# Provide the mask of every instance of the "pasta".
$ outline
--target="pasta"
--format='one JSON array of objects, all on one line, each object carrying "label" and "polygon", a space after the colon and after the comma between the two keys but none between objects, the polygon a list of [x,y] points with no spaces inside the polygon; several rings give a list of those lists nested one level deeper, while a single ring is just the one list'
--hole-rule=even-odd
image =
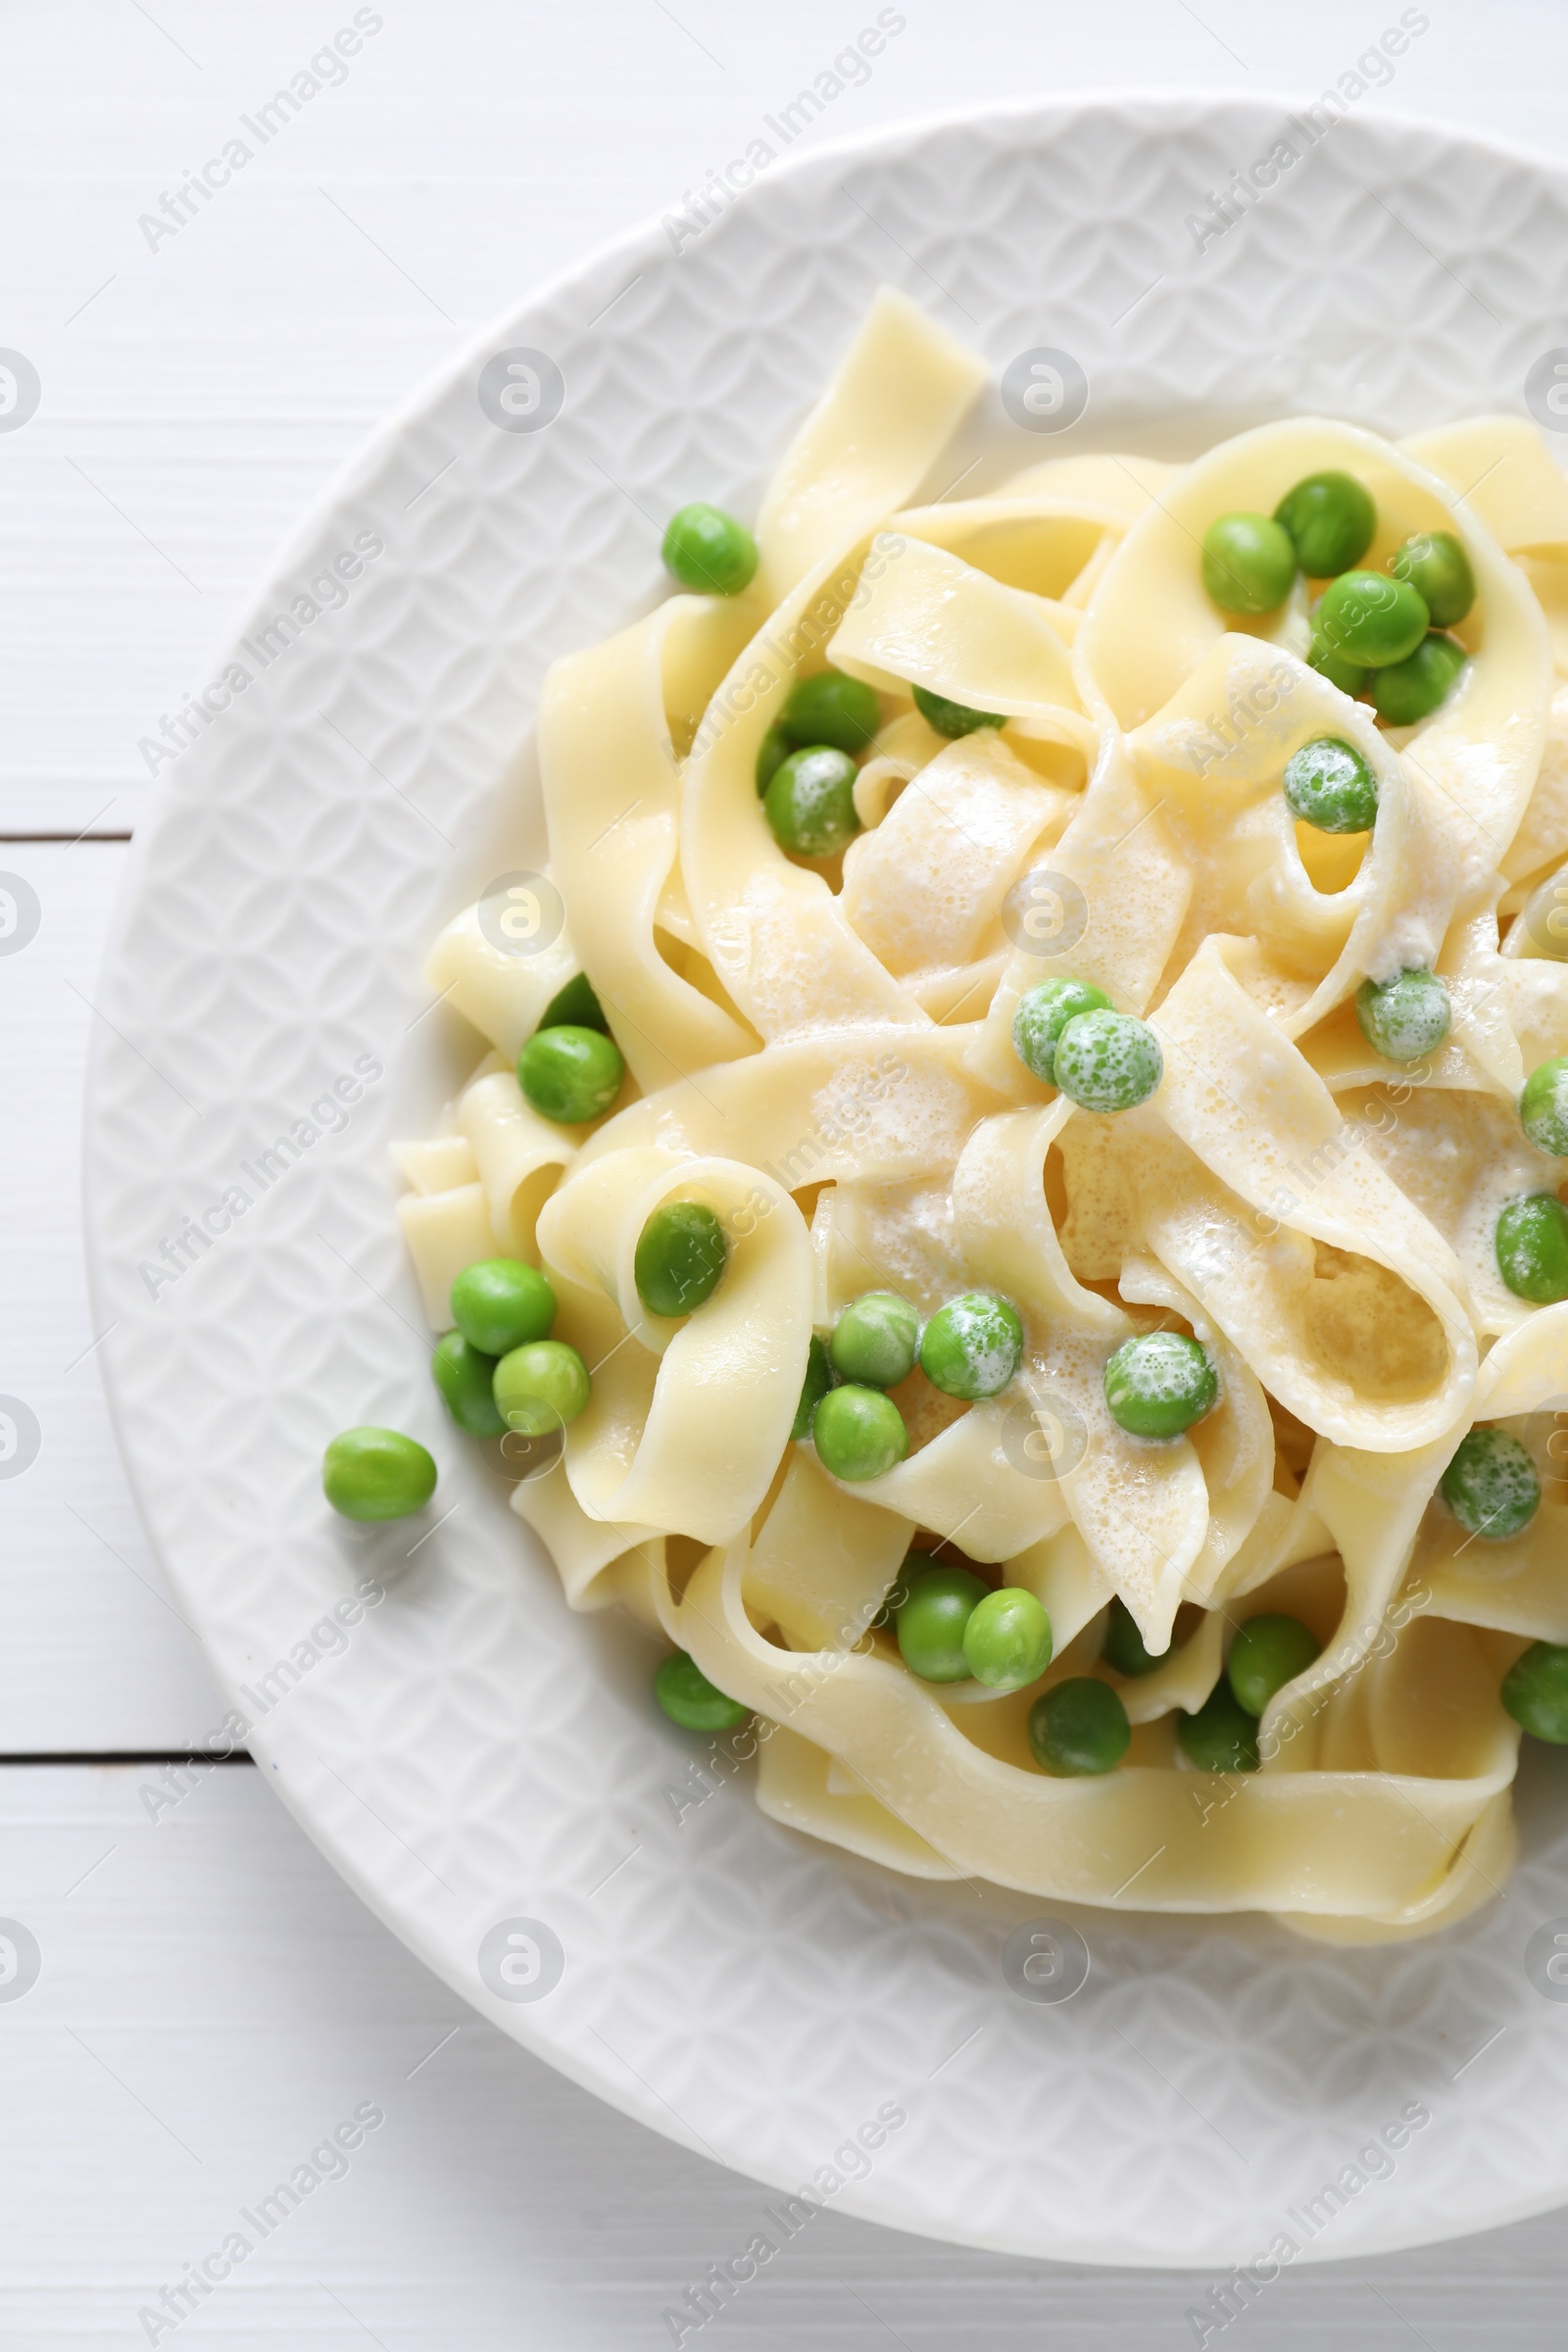
[{"label": "pasta", "polygon": [[[1548,1737],[1568,1621],[1568,1230],[1555,1162],[1568,1149],[1568,495],[1532,427],[1486,416],[1395,443],[1332,420],[1291,419],[1239,434],[1183,467],[1106,455],[1048,459],[983,496],[940,497],[940,457],[986,370],[903,298],[884,292],[780,465],[752,536],[710,509],[684,510],[665,552],[726,592],[685,589],[548,677],[539,735],[559,927],[519,954],[479,906],[436,942],[427,976],[490,1047],[434,1140],[401,1147],[404,1229],[451,1379],[486,1367],[467,1427],[521,1432],[514,1508],[549,1547],[574,1609],[622,1604],[678,1648],[690,1722],[755,1720],[756,1800],[775,1820],[897,1870],[1121,1909],[1269,1912],[1307,1934],[1349,1941],[1432,1931],[1493,1896],[1509,1869],[1520,1723]],[[453,1285],[500,1260],[543,1275],[554,1317],[490,1372]]]}]

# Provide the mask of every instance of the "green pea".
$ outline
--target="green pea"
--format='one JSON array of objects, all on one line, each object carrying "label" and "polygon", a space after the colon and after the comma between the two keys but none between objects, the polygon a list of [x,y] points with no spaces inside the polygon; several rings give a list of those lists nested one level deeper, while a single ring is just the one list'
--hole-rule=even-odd
[{"label": "green pea", "polygon": [[360,1426],[341,1433],[324,1449],[321,1487],[328,1502],[340,1515],[358,1522],[377,1522],[407,1517],[426,1504],[437,1484],[437,1464],[424,1446],[397,1431],[375,1426]]},{"label": "green pea", "polygon": [[755,770],[756,785],[760,797],[765,796],[767,787],[778,768],[794,748],[781,723],[775,722],[764,733],[759,750]]},{"label": "green pea", "polygon": [[1447,629],[1464,618],[1474,603],[1477,583],[1463,544],[1450,532],[1440,530],[1414,534],[1405,540],[1387,566],[1396,577],[1408,581],[1427,604],[1434,629]]},{"label": "green pea", "polygon": [[810,1436],[815,1409],[834,1383],[826,1344],[814,1334],[808,1344],[807,1366],[802,1392],[791,1432],[792,1441],[802,1441]]},{"label": "green pea", "polygon": [[1568,1156],[1568,1057],[1556,1057],[1537,1065],[1527,1080],[1520,1099],[1520,1120],[1527,1138],[1540,1150],[1554,1156]]},{"label": "green pea", "polygon": [[1361,665],[1375,668],[1405,660],[1422,640],[1429,626],[1428,608],[1411,585],[1371,570],[1354,569],[1342,572],[1327,588],[1315,612],[1315,633],[1332,652]]},{"label": "green pea", "polygon": [[1197,1713],[1177,1713],[1177,1741],[1189,1761],[1200,1770],[1217,1773],[1252,1772],[1258,1769],[1257,1720],[1242,1707],[1223,1675],[1208,1698]]},{"label": "green pea", "polygon": [[867,1293],[845,1309],[836,1324],[828,1347],[832,1367],[842,1380],[886,1390],[906,1378],[913,1368],[919,1341],[919,1318],[912,1304],[894,1293]]},{"label": "green pea", "polygon": [[619,1051],[611,1038],[590,1027],[567,1024],[539,1030],[525,1043],[518,1059],[518,1083],[526,1101],[541,1115],[562,1124],[580,1124],[594,1119],[610,1108],[621,1088],[625,1065]]},{"label": "green pea", "polygon": [[1126,1432],[1146,1439],[1169,1439],[1182,1433],[1212,1410],[1220,1394],[1217,1375],[1205,1348],[1196,1340],[1176,1332],[1154,1331],[1128,1338],[1111,1354],[1102,1377],[1103,1394],[1112,1419]]},{"label": "green pea", "polygon": [[969,1620],[990,1590],[977,1576],[959,1567],[936,1563],[906,1575],[907,1596],[896,1614],[896,1632],[901,1654],[911,1672],[927,1682],[951,1683],[969,1678],[971,1670],[965,1656],[964,1636]]},{"label": "green pea", "polygon": [[676,1200],[656,1208],[644,1225],[634,1252],[634,1280],[641,1302],[653,1314],[669,1319],[689,1314],[711,1298],[724,1273],[729,1247],[721,1222],[710,1207],[693,1200]]},{"label": "green pea", "polygon": [[1337,652],[1319,636],[1314,633],[1307,657],[1308,663],[1344,694],[1353,699],[1360,695],[1370,674],[1367,668],[1348,660]]},{"label": "green pea", "polygon": [[1136,1017],[1109,1010],[1096,1010],[1070,1017],[1057,1038],[1054,1065],[1054,1084],[1075,1103],[1091,1111],[1105,1113],[1132,1108],[1154,1093],[1163,1075],[1163,1054],[1154,1031]]},{"label": "green pea", "polygon": [[1320,737],[1302,745],[1288,761],[1283,774],[1283,793],[1293,815],[1321,831],[1335,835],[1363,833],[1374,825],[1378,804],[1378,785],[1372,770],[1357,750],[1338,737]]},{"label": "green pea", "polygon": [[1440,1492],[1449,1510],[1468,1534],[1489,1541],[1503,1541],[1516,1535],[1532,1522],[1541,1502],[1541,1483],[1528,1449],[1510,1433],[1492,1425],[1474,1427],[1462,1440],[1440,1482]]},{"label": "green pea", "polygon": [[1327,470],[1304,477],[1288,492],[1275,511],[1275,519],[1290,536],[1299,567],[1310,577],[1323,578],[1342,573],[1360,562],[1376,530],[1376,509],[1371,497],[1359,480],[1342,470]]},{"label": "green pea", "polygon": [[1494,1231],[1494,1250],[1501,1279],[1511,1293],[1536,1304],[1551,1304],[1568,1297],[1568,1210],[1553,1193],[1527,1196],[1508,1201],[1499,1212]]},{"label": "green pea", "polygon": [[579,1351],[564,1342],[545,1340],[513,1349],[497,1363],[493,1383],[495,1403],[509,1429],[530,1437],[547,1436],[570,1423],[585,1409],[591,1395],[591,1378]]},{"label": "green pea", "polygon": [[1102,1654],[1105,1662],[1117,1672],[1130,1678],[1141,1677],[1154,1671],[1167,1661],[1169,1651],[1153,1656],[1148,1651],[1136,1621],[1119,1597],[1112,1598],[1107,1615]]},{"label": "green pea", "polygon": [[1400,1063],[1416,1062],[1437,1050],[1448,1032],[1452,1011],[1444,982],[1425,968],[1408,968],[1384,982],[1364,981],[1354,1000],[1356,1020],[1365,1039],[1382,1057]]},{"label": "green pea", "polygon": [[1296,553],[1289,535],[1278,523],[1259,514],[1236,513],[1218,517],[1209,527],[1202,541],[1201,573],[1205,593],[1223,612],[1254,616],[1275,610],[1290,592],[1297,572]]},{"label": "green pea", "polygon": [[1065,1022],[1084,1012],[1111,1009],[1109,998],[1097,986],[1067,976],[1049,978],[1025,993],[1015,1010],[1011,1032],[1014,1052],[1032,1074],[1046,1084],[1054,1083],[1055,1049]]},{"label": "green pea", "polygon": [[1059,1682],[1035,1700],[1029,1711],[1027,1730],[1031,1751],[1044,1771],[1057,1777],[1094,1777],[1111,1771],[1127,1752],[1132,1730],[1119,1694],[1098,1678],[1082,1677]]},{"label": "green pea", "polygon": [[995,1294],[976,1291],[947,1302],[927,1323],[920,1338],[919,1360],[927,1378],[946,1395],[969,1400],[991,1396],[1005,1389],[1017,1372],[1023,1349],[1023,1327],[1012,1305]]},{"label": "green pea", "polygon": [[598,997],[586,975],[579,972],[552,999],[538,1024],[540,1030],[561,1026],[582,1027],[609,1035],[609,1025]]},{"label": "green pea", "polygon": [[735,1728],[748,1720],[752,1710],[716,1689],[687,1653],[677,1650],[662,1662],[654,1677],[655,1697],[665,1716],[682,1728],[699,1732],[717,1732]]},{"label": "green pea", "polygon": [[1431,631],[1405,660],[1372,671],[1369,696],[1381,718],[1391,726],[1411,725],[1433,713],[1446,701],[1469,659],[1455,639]]},{"label": "green pea", "polygon": [[661,549],[664,565],[682,586],[700,593],[733,596],[746,589],[758,569],[759,552],[753,535],[739,520],[711,505],[697,501],[680,509],[669,520]]},{"label": "green pea", "polygon": [[830,668],[798,682],[787,698],[778,724],[791,747],[828,746],[850,755],[866,750],[882,723],[878,695],[868,683],[841,672]]},{"label": "green pea", "polygon": [[842,851],[860,829],[853,796],[857,770],[848,754],[824,746],[796,751],[779,765],[766,789],[762,805],[770,827],[782,848],[805,857],[827,857]]},{"label": "green pea", "polygon": [[431,1363],[432,1377],[452,1421],[466,1434],[480,1440],[501,1436],[507,1427],[493,1399],[493,1376],[496,1358],[473,1348],[458,1330],[445,1334],[434,1348]]},{"label": "green pea", "polygon": [[831,1389],[817,1403],[810,1431],[818,1457],[830,1474],[850,1484],[880,1477],[905,1458],[908,1449],[907,1431],[897,1405],[881,1391],[858,1385],[845,1385]]},{"label": "green pea", "polygon": [[1503,1679],[1500,1694],[1504,1709],[1529,1735],[1553,1744],[1568,1744],[1568,1646],[1537,1640],[1520,1655]]},{"label": "green pea", "polygon": [[936,732],[950,739],[957,739],[983,728],[1000,728],[1007,722],[1005,714],[986,712],[931,692],[916,685],[912,690],[916,709]]},{"label": "green pea", "polygon": [[450,1290],[451,1313],[460,1333],[476,1350],[497,1358],[513,1348],[549,1336],[558,1307],[553,1286],[541,1271],[517,1259],[501,1257],[472,1263],[456,1277]]},{"label": "green pea", "polygon": [[1321,1644],[1306,1626],[1287,1614],[1263,1614],[1249,1620],[1235,1637],[1226,1666],[1230,1688],[1239,1704],[1252,1717],[1260,1717],[1276,1692],[1306,1670],[1321,1653]]},{"label": "green pea", "polygon": [[932,1553],[912,1548],[906,1555],[885,1596],[881,1607],[871,1622],[873,1628],[895,1628],[898,1614],[908,1598],[914,1581],[924,1570],[940,1568],[942,1564]]},{"label": "green pea", "polygon": [[1053,1656],[1053,1634],[1047,1611],[1033,1594],[1015,1587],[989,1592],[977,1602],[962,1632],[962,1653],[972,1677],[992,1689],[1006,1692],[1022,1689],[1043,1675]]}]

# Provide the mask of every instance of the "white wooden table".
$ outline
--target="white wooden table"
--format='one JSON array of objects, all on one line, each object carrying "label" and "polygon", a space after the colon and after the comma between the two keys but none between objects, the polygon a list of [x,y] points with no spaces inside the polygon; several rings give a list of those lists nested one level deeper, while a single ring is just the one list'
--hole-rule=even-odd
[{"label": "white wooden table", "polygon": [[[0,342],[38,369],[37,414],[0,440],[0,865],[37,893],[37,936],[0,960],[0,1387],[37,1413],[43,1449],[25,1476],[0,1481],[0,1910],[37,1935],[44,1967],[25,1999],[0,2004],[0,2347],[202,2343],[622,2352],[670,2342],[662,2309],[752,2230],[762,2193],[622,2121],[481,2025],[361,1908],[245,1764],[170,1779],[221,1712],[136,1525],[98,1386],[77,1241],[76,1130],[100,940],[149,781],[138,745],[201,679],[275,544],[377,418],[464,337],[533,282],[701,182],[877,16],[871,0],[0,0]],[[1302,9],[1187,0],[905,0],[903,30],[805,139],[998,95],[1130,83],[1314,93],[1339,77],[1399,10],[1333,0]],[[716,2325],[713,2341],[860,2352],[885,2343],[1115,2351],[1193,2342],[1191,2276],[1079,2271],[961,2253],[824,2214]],[[1289,2273],[1226,2338],[1250,2346],[1544,2346],[1564,2341],[1568,2230],[1550,2217],[1438,2251]],[[1564,152],[1568,19],[1554,0],[1495,0],[1483,12],[1437,1],[1382,102]],[[363,2102],[385,2122],[176,2331],[159,2297]],[[357,14],[366,38],[346,68],[186,220],[172,193]]]}]

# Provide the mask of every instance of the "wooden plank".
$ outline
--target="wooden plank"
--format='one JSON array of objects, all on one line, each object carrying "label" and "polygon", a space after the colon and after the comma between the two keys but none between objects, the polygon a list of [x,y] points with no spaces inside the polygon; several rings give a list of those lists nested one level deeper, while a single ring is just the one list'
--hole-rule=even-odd
[{"label": "wooden plank", "polygon": [[[567,2083],[475,2017],[364,1911],[246,1765],[211,1771],[172,1804],[148,1768],[13,1767],[0,1772],[0,1906],[37,1938],[41,1973],[24,1998],[0,2002],[0,2103],[12,2126],[0,2138],[0,2341],[20,2352],[68,2343],[77,2352],[146,2342],[137,2315],[238,2229],[253,2249],[170,2340],[271,2352],[283,2341],[488,2352],[630,2352],[674,2341],[662,2314],[758,2232],[776,2195],[670,2145]],[[713,2323],[684,2341],[849,2352],[986,2346],[986,2352],[1117,2352],[1195,2341],[1186,2317],[1212,2281],[1185,2273],[1104,2273],[984,2255],[908,2238],[826,2210],[811,2218]],[[1538,2348],[1560,2339],[1561,2220],[1549,2217],[1438,2250],[1282,2274],[1227,2337],[1261,2352],[1303,2352],[1316,2345]],[[265,2234],[244,2217],[368,2106],[385,2119]]]},{"label": "wooden plank", "polygon": [[18,952],[0,955],[0,1196],[6,1206],[6,1247],[0,1250],[0,1392],[23,1400],[40,1425],[41,1450],[24,1474],[0,1477],[0,1754],[189,1747],[223,1717],[141,1533],[112,1435],[93,1351],[80,1240],[78,1159],[82,1081],[99,948],[127,853],[123,845],[85,841],[77,845],[0,845],[0,869],[35,894],[37,934]]}]

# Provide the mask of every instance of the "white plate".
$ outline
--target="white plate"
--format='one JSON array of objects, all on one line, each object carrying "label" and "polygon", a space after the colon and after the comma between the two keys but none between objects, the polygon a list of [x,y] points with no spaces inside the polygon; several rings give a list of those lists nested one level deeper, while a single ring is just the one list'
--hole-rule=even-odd
[{"label": "white plate", "polygon": [[[656,223],[561,279],[473,346],[379,435],[296,539],[242,631],[247,686],[164,776],[110,944],[88,1104],[89,1255],[116,1422],[149,1534],[259,1761],[321,1848],[393,1929],[493,2021],[628,2113],[782,2189],[812,2180],[834,2208],[974,2244],[1092,2262],[1230,2264],[1290,2233],[1305,2258],[1364,2253],[1499,2223],[1568,2198],[1568,2017],[1530,1938],[1568,1908],[1568,1777],[1538,1755],[1522,1791],[1528,1854],[1504,1900],[1432,1942],[1346,1952],[1299,1940],[1267,1923],[1076,1915],[1093,1966],[1070,2001],[1019,1998],[1001,1963],[1008,1933],[1054,1905],[895,1878],[765,1823],[736,1785],[692,1803],[695,1743],[660,1719],[647,1690],[652,1645],[619,1620],[572,1618],[492,1474],[443,1419],[393,1215],[388,1139],[424,1130],[458,1064],[458,1042],[417,977],[429,938],[490,877],[542,855],[530,722],[546,663],[619,625],[661,594],[661,518],[698,495],[746,512],[880,282],[898,282],[1003,368],[1025,350],[1065,349],[1088,375],[1087,416],[1054,439],[1020,430],[993,392],[951,471],[979,457],[971,487],[1062,448],[1124,445],[1182,455],[1244,423],[1313,408],[1397,432],[1489,407],[1521,408],[1527,368],[1558,339],[1568,186],[1537,163],[1355,109],[1201,254],[1186,218],[1283,136],[1284,104],[1198,99],[1032,106],[903,129],[767,172],[740,208],[694,239]],[[324,1440],[362,1420],[408,1428],[439,1457],[439,1501],[416,1526],[361,1534],[329,1521],[317,1483]],[[559,368],[565,402],[542,430],[501,429],[477,396],[486,362],[524,347]],[[365,1054],[385,1072],[263,1193],[257,1157]],[[263,667],[257,631],[366,532],[385,550]],[[386,1596],[343,1637],[310,1633],[364,1574],[386,1578]],[[1432,2115],[1393,2159],[1345,2170],[1408,2106]],[[832,2159],[886,2101],[906,2115],[869,2158]],[[206,1216],[178,1278],[151,1280],[163,1241]]]}]

